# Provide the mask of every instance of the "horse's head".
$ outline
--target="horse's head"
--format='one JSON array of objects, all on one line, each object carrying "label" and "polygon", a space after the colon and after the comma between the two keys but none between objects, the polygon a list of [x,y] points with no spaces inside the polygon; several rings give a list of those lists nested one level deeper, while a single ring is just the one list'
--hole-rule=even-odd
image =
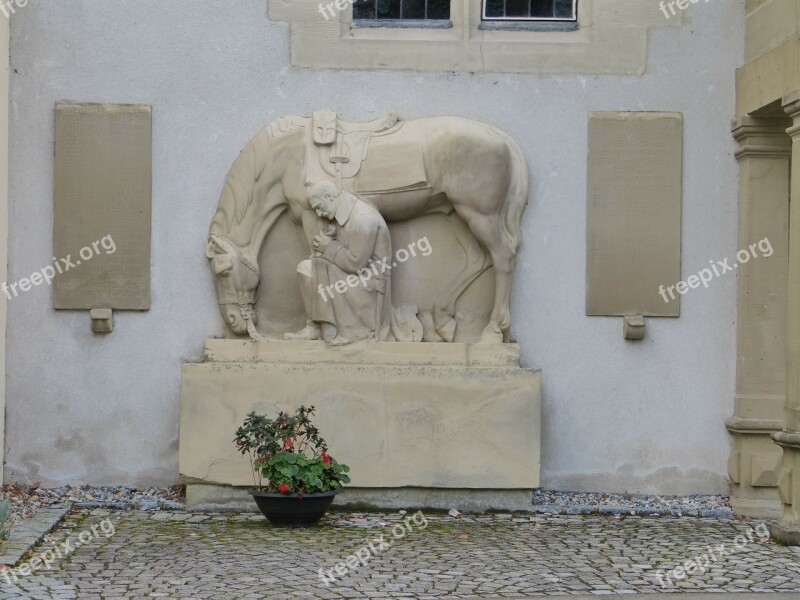
[{"label": "horse's head", "polygon": [[256,301],[256,295],[260,279],[259,269],[256,261],[244,255],[242,250],[229,240],[217,234],[211,234],[206,247],[206,256],[210,262],[218,300],[223,318],[230,329],[238,335],[248,335],[248,325],[244,313],[252,314],[255,320],[255,315],[252,309]]}]

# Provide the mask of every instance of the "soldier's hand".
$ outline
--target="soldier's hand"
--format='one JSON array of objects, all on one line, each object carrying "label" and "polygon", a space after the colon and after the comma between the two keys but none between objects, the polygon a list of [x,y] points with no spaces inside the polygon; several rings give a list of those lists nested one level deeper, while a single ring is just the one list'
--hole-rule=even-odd
[{"label": "soldier's hand", "polygon": [[315,235],[313,243],[314,248],[320,251],[320,252],[324,252],[332,240],[332,238],[324,233],[320,232]]}]

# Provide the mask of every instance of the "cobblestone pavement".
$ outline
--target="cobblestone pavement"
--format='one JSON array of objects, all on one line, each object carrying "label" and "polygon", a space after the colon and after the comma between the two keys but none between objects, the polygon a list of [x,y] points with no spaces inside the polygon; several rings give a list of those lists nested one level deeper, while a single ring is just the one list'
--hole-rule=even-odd
[{"label": "cobblestone pavement", "polygon": [[[194,514],[183,512],[119,512],[96,509],[73,512],[34,552],[39,553],[85,542],[71,554],[55,561],[49,570],[43,567],[26,577],[24,563],[0,576],[0,598],[184,598],[243,599],[300,597],[313,598],[512,598],[543,594],[598,594],[646,592],[771,591],[800,592],[800,552],[760,540],[764,527],[759,521],[684,517],[629,517],[590,515],[466,515],[462,518],[418,513],[385,515],[333,513],[316,529],[274,529],[259,515]],[[668,571],[698,557],[702,566],[689,575]],[[656,579],[660,572],[664,586]]]}]

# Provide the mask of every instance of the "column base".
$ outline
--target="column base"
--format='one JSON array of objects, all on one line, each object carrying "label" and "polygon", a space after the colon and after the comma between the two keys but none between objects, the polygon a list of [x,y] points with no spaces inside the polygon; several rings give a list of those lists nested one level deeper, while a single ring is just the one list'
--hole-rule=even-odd
[{"label": "column base", "polygon": [[800,546],[800,479],[798,475],[800,471],[800,432],[783,430],[772,434],[773,441],[783,448],[782,466],[778,484],[779,495],[784,505],[783,518],[770,526],[771,537],[778,543],[791,546]]},{"label": "column base", "polygon": [[792,546],[800,546],[800,522],[783,520],[769,525],[770,536],[773,540],[783,545]]},{"label": "column base", "polygon": [[779,499],[776,488],[770,488],[770,492],[776,496],[772,499],[742,498],[732,495],[730,499],[732,512],[736,515],[752,518],[773,520],[780,519],[783,514],[782,504]]},{"label": "column base", "polygon": [[[782,503],[779,497],[777,486],[782,456],[782,450],[774,444],[771,435],[781,430],[782,421],[777,419],[759,418],[745,418],[734,416],[726,420],[725,424],[732,437],[732,445],[728,463],[728,473],[731,484],[731,504],[734,514],[763,519],[780,519],[783,515]],[[777,412],[784,403],[784,396],[762,396],[756,398],[763,407],[769,406],[769,410],[763,410],[767,414]],[[737,404],[743,404],[743,396],[737,396]]]}]

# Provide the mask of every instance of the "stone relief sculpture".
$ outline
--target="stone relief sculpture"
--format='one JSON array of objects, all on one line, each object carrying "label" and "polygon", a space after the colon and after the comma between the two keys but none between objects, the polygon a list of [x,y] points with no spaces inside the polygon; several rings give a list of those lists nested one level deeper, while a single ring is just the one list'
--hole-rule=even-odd
[{"label": "stone relief sculpture", "polygon": [[[328,109],[309,117],[289,116],[269,123],[248,143],[229,171],[211,227],[205,254],[210,261],[220,309],[229,329],[236,335],[258,338],[254,311],[259,285],[264,285],[258,263],[260,248],[280,217],[286,212],[301,229],[311,257],[296,266],[307,319],[306,328],[285,337],[300,340],[322,339],[334,346],[363,339],[420,341],[422,328],[414,306],[392,306],[390,272],[376,267],[392,255],[392,246],[387,224],[437,213],[458,215],[453,230],[466,256],[465,262],[437,255],[437,281],[442,282],[432,309],[433,328],[441,340],[453,341],[456,331],[455,308],[458,298],[487,269],[494,266],[495,286],[492,311],[480,341],[502,342],[510,324],[510,285],[520,241],[520,222],[528,196],[528,166],[520,149],[512,137],[489,125],[459,117],[435,117],[404,121],[393,115],[367,123],[345,122]],[[361,273],[363,282],[336,286],[342,281],[354,282]]]},{"label": "stone relief sculpture", "polygon": [[390,268],[383,265],[391,258],[392,250],[388,226],[378,211],[371,205],[346,191],[339,191],[334,182],[322,181],[313,185],[309,192],[309,205],[320,217],[334,222],[334,226],[316,234],[313,241],[314,253],[311,258],[301,262],[297,269],[300,280],[300,288],[308,320],[305,328],[297,334],[286,334],[286,340],[314,340],[323,339],[331,346],[342,345],[362,339],[420,341],[422,336],[422,325],[415,319],[416,307],[399,307],[399,311],[407,313],[404,321],[393,318],[394,309],[391,300]]}]

